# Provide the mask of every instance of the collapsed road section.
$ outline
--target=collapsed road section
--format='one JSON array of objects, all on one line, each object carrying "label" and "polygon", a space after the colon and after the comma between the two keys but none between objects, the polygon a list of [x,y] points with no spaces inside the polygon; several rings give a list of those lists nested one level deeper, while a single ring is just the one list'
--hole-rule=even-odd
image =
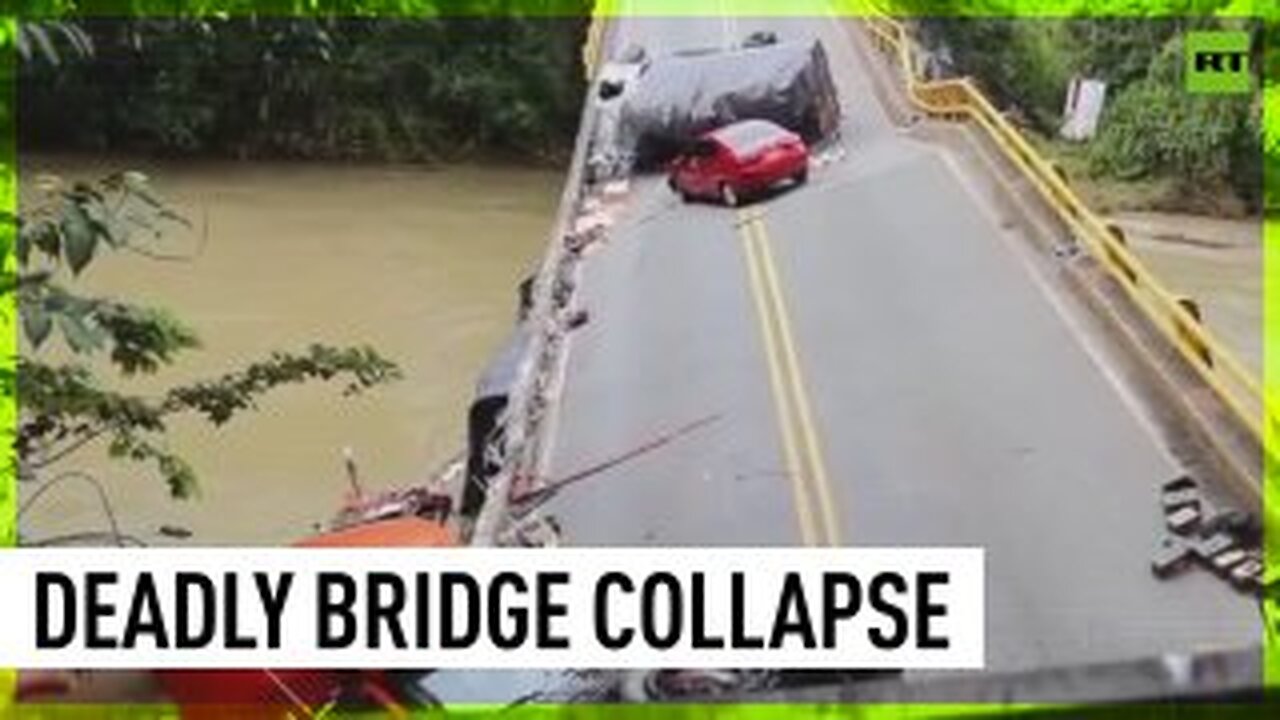
[{"label": "collapsed road section", "polygon": [[660,168],[702,133],[739,119],[770,118],[819,148],[840,140],[840,103],[823,44],[815,38],[780,43],[775,35],[761,34],[740,45],[650,56],[642,47],[629,46],[601,68],[584,105],[577,141],[550,249],[541,268],[521,286],[516,327],[481,376],[468,417],[467,478],[462,503],[463,516],[477,517],[475,541],[492,542],[513,503],[527,507],[550,496],[558,488],[587,479],[684,436],[717,419],[714,413],[650,432],[604,457],[553,478],[547,478],[539,443],[550,434],[546,428],[548,395],[557,391],[565,335],[590,321],[590,309],[574,302],[582,258],[597,244],[605,240],[616,217],[626,208],[633,173]]},{"label": "collapsed road section", "polygon": [[[658,177],[608,171],[595,178],[574,177],[574,193],[529,309],[530,349],[517,376],[530,394],[512,394],[490,490],[476,533],[482,543],[603,545],[965,545],[986,547],[990,564],[988,670],[993,678],[1064,677],[1061,668],[1141,667],[1152,658],[1193,658],[1206,651],[1254,653],[1261,629],[1256,599],[1210,573],[1152,573],[1173,518],[1160,503],[1166,484],[1189,473],[1199,477],[1216,510],[1247,509],[1204,468],[1189,466],[1170,394],[1149,392],[1152,373],[1132,348],[1165,341],[1144,333],[1121,339],[1070,277],[1085,255],[1074,240],[1024,220],[1011,192],[992,202],[993,174],[948,118],[896,117],[881,85],[895,81],[890,65],[870,51],[865,28],[819,18],[738,19],[738,33],[770,33],[802,47],[819,39],[838,92],[840,152],[817,164],[809,184],[741,210],[678,201]],[[664,38],[716,35],[715,19],[618,19],[605,52],[637,42],[658,58]],[[1034,700],[1058,695],[1019,678],[1009,685]],[[1246,662],[1234,668],[1218,687],[1248,686]],[[626,94],[594,97],[583,120],[594,130],[600,125],[589,111]],[[616,74],[632,85],[651,70]],[[579,135],[586,158],[603,152]],[[927,682],[926,674],[908,672],[905,682]]]}]

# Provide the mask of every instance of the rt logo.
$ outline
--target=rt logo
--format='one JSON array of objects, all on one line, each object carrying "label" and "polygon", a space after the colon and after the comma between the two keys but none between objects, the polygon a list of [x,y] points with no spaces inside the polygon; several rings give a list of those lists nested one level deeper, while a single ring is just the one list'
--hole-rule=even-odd
[{"label": "rt logo", "polygon": [[1185,37],[1184,46],[1186,55],[1185,76],[1186,91],[1193,93],[1250,93],[1254,87],[1250,66],[1250,36],[1248,32],[1226,31],[1189,32]]}]

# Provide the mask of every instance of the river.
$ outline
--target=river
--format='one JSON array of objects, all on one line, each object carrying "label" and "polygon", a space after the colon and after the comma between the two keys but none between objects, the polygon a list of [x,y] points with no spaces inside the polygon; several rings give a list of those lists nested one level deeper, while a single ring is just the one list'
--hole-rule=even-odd
[{"label": "river", "polygon": [[[368,343],[401,366],[406,378],[357,398],[341,398],[341,387],[316,384],[279,390],[252,412],[219,429],[191,419],[172,423],[170,444],[192,461],[201,477],[201,497],[187,501],[170,500],[161,480],[146,468],[107,461],[102,451],[84,451],[61,463],[63,469],[85,469],[103,481],[123,530],[151,544],[277,544],[297,537],[334,512],[347,486],[341,448],[353,448],[363,483],[369,490],[419,481],[463,446],[465,412],[475,378],[512,325],[518,283],[536,264],[544,249],[563,178],[554,170],[475,166],[439,168],[220,162],[161,163],[131,159],[92,161],[54,157],[23,157],[23,180],[47,171],[72,179],[124,168],[144,171],[166,200],[193,221],[196,231],[173,233],[168,251],[194,253],[191,262],[160,262],[121,252],[102,256],[84,272],[82,289],[169,308],[198,331],[204,344],[158,376],[132,385],[144,390],[221,373],[278,349],[303,349],[314,340],[339,345]],[[21,531],[34,539],[64,532],[104,529],[107,522],[93,493],[67,483],[41,500],[20,522]],[[178,540],[158,533],[163,524],[189,529],[192,537]]]}]

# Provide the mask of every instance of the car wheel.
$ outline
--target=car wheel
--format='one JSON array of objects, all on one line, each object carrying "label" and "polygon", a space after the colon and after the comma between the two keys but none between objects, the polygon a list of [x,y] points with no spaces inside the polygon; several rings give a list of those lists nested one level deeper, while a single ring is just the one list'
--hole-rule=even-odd
[{"label": "car wheel", "polygon": [[739,198],[737,193],[729,183],[722,183],[720,186],[719,195],[721,200],[726,207],[736,207],[739,203]]},{"label": "car wheel", "polygon": [[796,185],[803,185],[807,182],[808,176],[808,168],[806,167],[797,172],[793,177]]},{"label": "car wheel", "polygon": [[679,185],[674,178],[669,177],[667,183],[672,192],[679,196],[682,201],[686,202],[690,202],[692,198],[688,191],[681,187]]}]

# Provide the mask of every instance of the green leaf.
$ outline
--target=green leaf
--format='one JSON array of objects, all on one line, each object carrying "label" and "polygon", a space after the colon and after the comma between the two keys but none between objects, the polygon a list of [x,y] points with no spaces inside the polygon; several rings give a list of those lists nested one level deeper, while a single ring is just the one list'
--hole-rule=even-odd
[{"label": "green leaf", "polygon": [[124,375],[153,372],[162,365],[172,362],[174,356],[183,350],[199,346],[199,340],[195,333],[170,314],[160,309],[139,307],[120,303],[114,303],[100,307],[95,316],[96,323],[111,340],[111,359]]},{"label": "green leaf", "polygon": [[20,267],[24,267],[28,264],[32,242],[28,233],[18,232],[16,238],[15,253]]},{"label": "green leaf", "polygon": [[178,212],[168,208],[164,208],[159,210],[157,214],[159,218],[167,220],[181,224],[189,229],[193,228],[191,221],[186,217]]},{"label": "green leaf", "polygon": [[164,208],[163,202],[152,192],[146,175],[137,171],[125,171],[121,176],[126,190],[133,195],[137,196],[148,204],[157,209]]},{"label": "green leaf", "polygon": [[55,225],[45,220],[39,220],[22,227],[21,234],[29,239],[30,245],[40,251],[52,260],[59,257],[61,248],[60,235]]},{"label": "green leaf", "polygon": [[52,329],[53,320],[41,303],[20,304],[20,311],[24,333],[33,348],[39,348],[49,335]]},{"label": "green leaf", "polygon": [[119,247],[123,242],[115,236],[111,214],[107,211],[102,201],[94,199],[87,199],[80,206],[89,222],[91,229],[104,241],[113,247]]},{"label": "green leaf", "polygon": [[56,315],[58,325],[72,350],[77,353],[89,353],[101,347],[104,339],[102,333],[86,324],[83,318],[66,314]]},{"label": "green leaf", "polygon": [[192,466],[179,456],[168,453],[161,453],[158,458],[159,469],[169,489],[171,496],[176,499],[186,499],[199,495],[199,487],[196,474]]},{"label": "green leaf", "polygon": [[77,274],[92,260],[97,242],[97,235],[85,210],[77,202],[70,202],[63,209],[61,226],[65,240],[64,252],[72,273]]},{"label": "green leaf", "polygon": [[128,457],[131,450],[131,446],[128,437],[115,437],[110,442],[108,446],[108,456],[113,459],[120,459]]}]

